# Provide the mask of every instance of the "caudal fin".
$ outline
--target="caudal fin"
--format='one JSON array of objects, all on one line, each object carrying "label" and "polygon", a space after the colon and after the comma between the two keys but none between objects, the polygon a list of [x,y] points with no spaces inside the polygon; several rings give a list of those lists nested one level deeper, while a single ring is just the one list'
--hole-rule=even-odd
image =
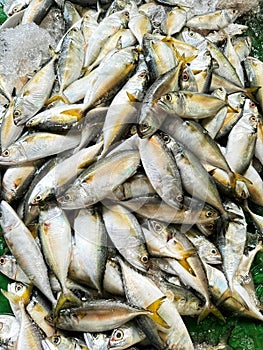
[{"label": "caudal fin", "polygon": [[61,293],[56,304],[53,312],[54,318],[55,320],[59,313],[59,312],[65,305],[67,303],[71,305],[77,306],[81,306],[82,304],[81,300],[74,295],[71,291],[67,289],[66,291]]},{"label": "caudal fin", "polygon": [[145,309],[148,311],[150,311],[149,316],[150,318],[159,324],[163,327],[165,328],[169,328],[169,326],[163,318],[157,313],[160,307],[165,300],[166,298],[166,296],[165,296],[158,299],[151,304]]},{"label": "caudal fin", "polygon": [[211,313],[219,319],[225,322],[225,319],[221,312],[219,311],[217,307],[212,304],[208,304],[210,305],[205,305],[204,309],[203,310],[200,314],[198,318],[198,323],[202,321],[204,319]]}]

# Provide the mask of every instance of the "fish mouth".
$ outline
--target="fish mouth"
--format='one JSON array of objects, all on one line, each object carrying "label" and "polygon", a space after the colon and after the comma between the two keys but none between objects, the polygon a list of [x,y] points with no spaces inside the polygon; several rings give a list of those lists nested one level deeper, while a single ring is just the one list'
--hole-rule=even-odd
[{"label": "fish mouth", "polygon": [[137,125],[137,132],[140,138],[146,138],[152,135],[153,134],[152,129],[152,127],[147,123],[144,123]]}]

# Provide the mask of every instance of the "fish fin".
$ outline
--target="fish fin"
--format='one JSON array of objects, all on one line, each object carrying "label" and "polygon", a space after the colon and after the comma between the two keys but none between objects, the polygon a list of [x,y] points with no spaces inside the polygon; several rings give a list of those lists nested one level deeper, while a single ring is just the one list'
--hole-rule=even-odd
[{"label": "fish fin", "polygon": [[83,161],[79,166],[78,164],[78,169],[84,169],[86,168],[93,163],[99,159],[98,157],[95,157],[86,161]]},{"label": "fish fin", "polygon": [[243,300],[243,304],[240,300],[237,300],[234,296],[232,290],[228,288],[221,296],[217,301],[216,306],[218,306],[226,301],[227,299],[231,298],[233,299],[238,303],[245,309],[249,310],[249,308],[246,302],[242,299]]},{"label": "fish fin", "polygon": [[132,94],[127,91],[126,92],[126,93],[131,103],[132,102],[138,102],[138,99]]},{"label": "fish fin", "polygon": [[80,109],[74,108],[76,109],[65,110],[67,111],[62,111],[61,114],[73,116],[76,116],[78,119],[79,120],[83,118],[83,111]]},{"label": "fish fin", "polygon": [[211,313],[219,319],[223,321],[223,322],[227,322],[226,321],[224,317],[220,311],[219,311],[217,307],[212,304],[209,306],[205,306],[203,310],[200,314],[198,318],[198,323],[205,319],[210,313]]},{"label": "fish fin", "polygon": [[253,184],[252,181],[251,181],[245,177],[235,172],[229,172],[229,176],[231,187],[233,190],[235,187],[236,181],[240,181],[245,183],[247,185],[251,185]]},{"label": "fish fin", "polygon": [[81,300],[76,297],[69,289],[66,289],[66,292],[62,292],[59,297],[53,312],[54,318],[55,319],[56,319],[58,315],[60,310],[63,308],[66,303],[69,303],[73,305],[79,306],[83,305],[82,304]]},{"label": "fish fin", "polygon": [[245,89],[245,92],[246,96],[254,102],[257,103],[256,99],[254,95],[254,93],[255,93],[262,87],[260,86],[255,86],[253,87],[249,87]]},{"label": "fish fin", "polygon": [[62,94],[56,94],[58,95],[54,95],[50,98],[49,98],[45,104],[48,105],[54,102],[59,100],[65,103],[66,104],[70,104],[70,102],[66,96]]},{"label": "fish fin", "polygon": [[196,276],[193,270],[189,264],[186,259],[188,259],[186,258],[192,255],[190,255],[185,258],[178,260],[178,261],[183,268],[192,275],[195,276]]},{"label": "fish fin", "polygon": [[169,326],[166,322],[161,316],[159,316],[157,312],[160,307],[164,301],[165,299],[166,301],[166,296],[163,296],[155,301],[146,308],[147,311],[150,311],[149,317],[153,320],[159,324],[163,327],[165,328],[169,328]]}]

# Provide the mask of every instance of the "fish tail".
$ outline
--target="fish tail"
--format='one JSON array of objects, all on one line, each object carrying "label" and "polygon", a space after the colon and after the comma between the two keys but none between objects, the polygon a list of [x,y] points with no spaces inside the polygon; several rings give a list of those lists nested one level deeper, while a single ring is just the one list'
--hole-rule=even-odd
[{"label": "fish tail", "polygon": [[205,319],[210,313],[211,313],[219,319],[223,321],[223,322],[227,322],[226,321],[224,317],[220,311],[219,311],[217,307],[212,304],[208,304],[210,305],[205,306],[203,310],[200,314],[198,318],[198,323]]},{"label": "fish tail", "polygon": [[163,296],[155,301],[146,308],[146,310],[150,312],[149,315],[150,318],[159,324],[163,327],[165,328],[169,328],[169,326],[163,318],[157,313],[158,311],[158,310],[166,298],[166,296]]},{"label": "fish tail", "polygon": [[245,89],[245,93],[248,98],[252,100],[252,101],[257,103],[256,99],[254,95],[254,93],[255,93],[262,87],[260,86],[256,86],[252,87],[249,87]]},{"label": "fish tail", "polygon": [[231,188],[234,190],[236,185],[236,182],[239,181],[243,182],[247,185],[252,185],[253,183],[248,179],[242,175],[239,174],[235,172],[229,172],[228,174],[229,176]]},{"label": "fish tail", "polygon": [[56,319],[58,315],[60,310],[63,308],[66,303],[68,303],[79,306],[83,304],[82,303],[71,291],[67,289],[66,291],[61,293],[55,306],[53,311],[54,319]]},{"label": "fish tail", "polygon": [[249,308],[246,302],[242,299],[244,301],[242,302],[235,297],[233,292],[229,287],[221,296],[217,301],[216,305],[218,306],[223,303],[228,299],[231,298],[233,299],[243,307],[243,308],[248,310]]}]

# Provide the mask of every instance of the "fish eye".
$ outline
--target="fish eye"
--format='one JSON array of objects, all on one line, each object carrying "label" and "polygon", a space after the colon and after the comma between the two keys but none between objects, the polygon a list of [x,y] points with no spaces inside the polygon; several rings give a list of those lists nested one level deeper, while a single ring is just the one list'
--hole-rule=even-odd
[{"label": "fish eye", "polygon": [[192,37],[195,35],[195,32],[191,31],[189,31],[189,36]]},{"label": "fish eye", "polygon": [[124,17],[128,18],[129,20],[129,12],[127,11],[124,12]]},{"label": "fish eye", "polygon": [[71,196],[69,194],[65,194],[63,198],[65,201],[70,201],[71,200]]},{"label": "fish eye", "polygon": [[258,121],[257,120],[256,116],[252,115],[251,115],[249,119],[250,121],[254,122]]},{"label": "fish eye", "polygon": [[161,224],[157,222],[153,222],[154,230],[157,232],[161,232],[163,227],[162,226]]},{"label": "fish eye", "polygon": [[144,124],[140,124],[139,127],[139,132],[144,133],[150,129],[150,125],[147,123],[142,123]]},{"label": "fish eye", "polygon": [[177,201],[179,202],[183,202],[184,199],[183,195],[178,195],[176,198]]},{"label": "fish eye", "polygon": [[210,210],[206,212],[206,216],[208,217],[212,217],[214,213],[214,212]]},{"label": "fish eye", "polygon": [[16,109],[13,114],[15,117],[18,117],[22,114],[20,110]]},{"label": "fish eye", "polygon": [[214,228],[214,223],[213,225],[212,223],[208,225],[207,228],[208,230],[212,231]]},{"label": "fish eye", "polygon": [[121,329],[117,329],[114,333],[113,336],[113,340],[119,340],[123,339],[124,335],[124,333]]},{"label": "fish eye", "polygon": [[74,32],[78,32],[78,28],[77,27],[73,27],[72,30]]},{"label": "fish eye", "polygon": [[143,264],[148,264],[149,260],[149,259],[147,255],[143,255],[140,259]]},{"label": "fish eye", "polygon": [[10,154],[9,150],[7,148],[2,154],[3,157],[8,157]]},{"label": "fish eye", "polygon": [[170,94],[166,94],[165,96],[164,94],[164,99],[169,102],[173,101],[172,100],[172,95]]},{"label": "fish eye", "polygon": [[249,106],[251,108],[255,108],[256,106],[256,104],[252,101],[250,101]]},{"label": "fish eye", "polygon": [[182,75],[182,80],[186,82],[187,81],[189,80],[189,74],[187,72],[183,72]]},{"label": "fish eye", "polygon": [[61,336],[57,335],[56,335],[52,337],[52,343],[57,345],[60,344],[61,340]]},{"label": "fish eye", "polygon": [[41,201],[42,200],[42,196],[40,194],[35,197],[34,202],[36,202],[36,203]]},{"label": "fish eye", "polygon": [[146,77],[147,73],[148,72],[144,71],[139,74],[139,78],[143,78]]},{"label": "fish eye", "polygon": [[2,256],[1,258],[0,256],[0,265],[5,265],[6,262],[6,258]]},{"label": "fish eye", "polygon": [[216,254],[218,252],[214,249],[212,249],[211,252],[212,254]]},{"label": "fish eye", "polygon": [[20,292],[23,288],[24,286],[20,283],[16,283],[15,288],[15,292]]},{"label": "fish eye", "polygon": [[163,141],[167,144],[169,143],[171,139],[170,139],[169,135],[165,134],[163,134],[162,137]]}]

